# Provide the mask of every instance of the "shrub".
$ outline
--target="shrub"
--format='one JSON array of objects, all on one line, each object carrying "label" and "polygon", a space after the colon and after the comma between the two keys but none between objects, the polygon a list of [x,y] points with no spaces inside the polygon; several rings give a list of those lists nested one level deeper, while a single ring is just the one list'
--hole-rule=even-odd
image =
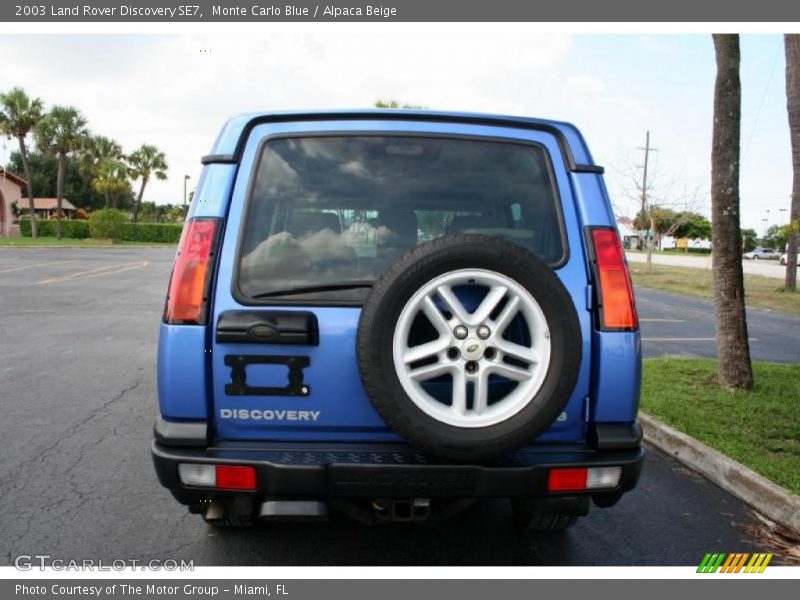
[{"label": "shrub", "polygon": [[[70,220],[62,220],[62,238],[83,239],[90,237],[89,225],[86,221]],[[41,237],[55,237],[57,224],[56,220],[47,220],[37,219],[37,235]],[[23,237],[31,237],[31,223],[29,217],[24,217],[19,220],[20,232]]]},{"label": "shrub", "polygon": [[93,212],[89,220],[89,230],[92,238],[121,239],[122,227],[128,222],[128,216],[126,212],[115,209],[101,209]]},{"label": "shrub", "polygon": [[182,224],[166,223],[126,223],[121,228],[120,239],[126,241],[169,243],[176,243],[179,241],[183,226]]}]

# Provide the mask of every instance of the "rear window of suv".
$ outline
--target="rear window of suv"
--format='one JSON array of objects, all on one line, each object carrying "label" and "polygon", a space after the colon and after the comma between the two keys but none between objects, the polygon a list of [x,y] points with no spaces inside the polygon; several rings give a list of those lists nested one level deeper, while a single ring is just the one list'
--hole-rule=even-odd
[{"label": "rear window of suv", "polygon": [[369,285],[405,252],[418,244],[452,233],[479,233],[503,237],[522,245],[549,264],[557,264],[564,258],[565,246],[558,202],[546,151],[538,144],[499,142],[473,138],[378,136],[327,136],[271,139],[263,148],[246,210],[239,255],[238,292],[248,300],[287,296],[331,300],[360,301],[367,295]]}]

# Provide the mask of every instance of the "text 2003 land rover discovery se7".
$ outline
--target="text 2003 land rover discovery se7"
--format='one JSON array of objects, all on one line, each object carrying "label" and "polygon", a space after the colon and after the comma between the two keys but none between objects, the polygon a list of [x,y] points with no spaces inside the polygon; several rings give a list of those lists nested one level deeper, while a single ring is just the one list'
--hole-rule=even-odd
[{"label": "text 2003 land rover discovery se7", "polygon": [[169,286],[158,350],[159,407],[153,454],[158,477],[179,501],[217,525],[242,525],[269,519],[322,518],[336,508],[364,521],[417,520],[448,514],[466,499],[509,497],[519,522],[533,529],[563,529],[588,512],[589,504],[610,507],[637,482],[643,457],[637,414],[641,368],[640,339],[632,289],[602,176],[577,128],[565,123],[503,116],[404,111],[361,111],[246,115],[233,118],[224,127],[205,165],[182,235]]}]

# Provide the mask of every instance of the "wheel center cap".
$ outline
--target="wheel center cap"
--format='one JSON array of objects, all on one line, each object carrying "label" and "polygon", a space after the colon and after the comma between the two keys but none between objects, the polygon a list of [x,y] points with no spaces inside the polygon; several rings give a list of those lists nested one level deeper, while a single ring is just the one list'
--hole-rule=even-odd
[{"label": "wheel center cap", "polygon": [[484,348],[482,342],[474,338],[469,338],[462,343],[462,355],[468,360],[477,360],[482,356]]}]

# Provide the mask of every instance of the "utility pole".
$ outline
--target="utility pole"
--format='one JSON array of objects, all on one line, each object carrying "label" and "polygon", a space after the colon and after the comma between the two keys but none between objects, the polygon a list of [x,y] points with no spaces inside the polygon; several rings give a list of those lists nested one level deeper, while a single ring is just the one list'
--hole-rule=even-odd
[{"label": "utility pole", "polygon": [[[646,146],[637,148],[644,151],[644,159],[642,183],[641,194],[641,213],[643,218],[647,218],[647,181],[649,161],[649,154],[653,151],[657,151],[657,149],[650,147],[650,133],[648,130],[646,133]],[[653,231],[649,231],[647,238],[648,253],[647,258],[648,270],[650,269],[651,261],[651,248],[650,237]]]},{"label": "utility pole", "polygon": [[184,209],[185,209],[187,202],[187,183],[190,178],[190,176],[188,175],[184,175],[183,203]]}]

